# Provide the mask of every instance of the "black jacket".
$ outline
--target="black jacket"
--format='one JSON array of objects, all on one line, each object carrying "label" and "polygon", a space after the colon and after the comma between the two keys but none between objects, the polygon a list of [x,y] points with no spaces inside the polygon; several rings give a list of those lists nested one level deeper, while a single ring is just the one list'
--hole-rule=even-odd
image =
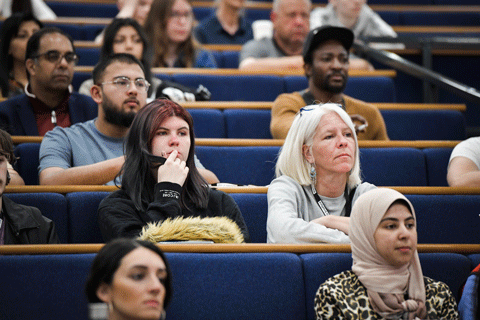
[{"label": "black jacket", "polygon": [[181,190],[180,185],[167,182],[163,182],[155,185],[155,197],[154,201],[150,203],[146,212],[137,211],[133,202],[123,189],[114,192],[101,201],[98,210],[99,225],[104,241],[108,241],[114,238],[121,237],[127,237],[131,238],[139,236],[143,228],[149,222],[163,221],[168,218],[183,217],[219,217],[224,216],[235,222],[239,227],[244,237],[245,242],[250,242],[248,230],[240,210],[232,197],[222,191],[210,189],[209,194],[209,199],[207,208],[203,209],[198,209],[194,207],[193,203],[188,203],[193,210],[182,209],[178,200],[172,196],[176,193],[180,194]]},{"label": "black jacket", "polygon": [[2,207],[5,226],[4,244],[53,244],[60,243],[55,228],[54,222],[51,220],[43,216],[38,208],[18,204],[5,197],[2,197]]}]

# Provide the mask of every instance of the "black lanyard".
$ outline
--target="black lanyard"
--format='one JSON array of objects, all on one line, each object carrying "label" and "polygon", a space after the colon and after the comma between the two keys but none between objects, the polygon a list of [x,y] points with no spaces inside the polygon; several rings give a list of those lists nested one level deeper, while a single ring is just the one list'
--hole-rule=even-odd
[{"label": "black lanyard", "polygon": [[[346,199],[345,210],[345,215],[346,217],[350,217],[352,204],[352,200],[356,190],[356,187],[351,190],[351,192],[348,192],[348,187],[346,187],[345,190],[344,194]],[[311,189],[312,187],[312,192],[324,216],[331,215],[316,191],[315,187],[312,184]]]}]

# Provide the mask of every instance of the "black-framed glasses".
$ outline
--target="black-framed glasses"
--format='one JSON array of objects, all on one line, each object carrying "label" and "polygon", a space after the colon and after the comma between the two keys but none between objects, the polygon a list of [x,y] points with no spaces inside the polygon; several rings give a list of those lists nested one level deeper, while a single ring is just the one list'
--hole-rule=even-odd
[{"label": "black-framed glasses", "polygon": [[117,78],[112,81],[108,81],[100,83],[100,85],[108,84],[112,84],[116,86],[119,90],[123,91],[127,91],[130,87],[132,82],[133,82],[138,90],[143,90],[147,93],[150,86],[150,84],[147,80],[143,78],[139,78],[132,80],[130,78],[122,76]]},{"label": "black-framed glasses", "polygon": [[68,52],[63,55],[58,51],[56,50],[51,50],[41,54],[38,54],[32,58],[36,58],[35,59],[43,56],[46,60],[52,63],[59,63],[64,57],[68,64],[75,64],[77,63],[79,58],[77,54],[73,52]]}]

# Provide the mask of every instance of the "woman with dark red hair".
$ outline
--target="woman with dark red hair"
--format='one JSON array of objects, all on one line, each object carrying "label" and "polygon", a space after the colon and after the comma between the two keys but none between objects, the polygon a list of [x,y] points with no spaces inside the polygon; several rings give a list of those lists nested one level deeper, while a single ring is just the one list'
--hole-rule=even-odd
[{"label": "woman with dark red hair", "polygon": [[[152,232],[162,237],[154,237],[155,241],[180,240],[212,240],[201,236],[195,237],[192,233],[182,234],[177,233],[167,237],[177,225],[170,225],[177,218],[200,218],[225,217],[236,226],[244,241],[249,242],[248,231],[240,211],[233,198],[221,191],[211,189],[199,173],[194,162],[194,147],[195,141],[192,116],[185,109],[170,100],[158,99],[148,104],[137,113],[125,141],[125,162],[121,172],[122,176],[122,184],[121,189],[113,193],[103,200],[98,209],[100,228],[105,241],[119,237],[138,237],[142,232],[142,228],[165,228]],[[187,220],[181,220],[182,226],[177,229],[192,227],[204,235],[208,220]],[[214,229],[218,231],[217,220],[214,220]],[[164,226],[166,220],[170,221]]]}]

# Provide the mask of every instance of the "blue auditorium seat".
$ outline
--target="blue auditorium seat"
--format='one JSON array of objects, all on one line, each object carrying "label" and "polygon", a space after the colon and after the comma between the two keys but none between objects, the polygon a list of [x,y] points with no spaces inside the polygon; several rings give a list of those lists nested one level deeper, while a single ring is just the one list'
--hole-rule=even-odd
[{"label": "blue auditorium seat", "polygon": [[71,2],[65,1],[61,2],[55,1],[47,1],[46,2],[50,8],[54,11],[57,16],[62,17],[88,17],[109,18],[113,18],[118,14],[118,9],[115,3],[108,4],[104,3],[99,4],[82,2]]},{"label": "blue auditorium seat", "polygon": [[86,24],[84,24],[82,29],[83,39],[86,41],[94,41],[98,34],[99,35],[101,33],[106,26],[107,25],[90,24],[92,25]]},{"label": "blue auditorium seat", "polygon": [[72,84],[74,91],[78,92],[79,89],[81,85],[85,80],[93,78],[91,72],[75,72],[72,80]]},{"label": "blue auditorium seat", "polygon": [[68,210],[69,222],[68,220],[70,233],[69,236],[69,243],[102,243],[104,242],[98,225],[97,212],[99,204],[110,192],[75,192],[66,194],[66,199]]},{"label": "blue auditorium seat", "polygon": [[204,19],[208,17],[215,9],[212,7],[193,7],[193,13],[196,21],[197,20],[199,22]]},{"label": "blue auditorium seat", "polygon": [[360,151],[360,165],[363,180],[378,186],[427,186],[427,181],[425,159],[421,150],[413,148],[362,148]]},{"label": "blue auditorium seat", "polygon": [[215,173],[221,182],[226,183],[230,183],[244,185],[253,185],[264,186],[269,184],[274,177],[274,170],[279,147],[236,147],[196,146],[195,151],[199,159],[204,166]]},{"label": "blue auditorium seat", "polygon": [[223,53],[220,51],[211,51],[214,57],[218,68],[225,68],[225,65]]},{"label": "blue auditorium seat", "polygon": [[173,81],[180,83],[187,86],[196,88],[200,84],[204,85],[212,93],[211,101],[274,101],[279,94],[283,93],[284,89],[283,77],[271,75],[209,75],[187,74],[176,74],[172,76]]},{"label": "blue auditorium seat", "polygon": [[476,243],[480,243],[480,235],[478,231],[480,227],[479,211],[480,205],[480,195],[405,195],[411,202],[415,209],[417,217],[418,243],[457,243],[461,244]]},{"label": "blue auditorium seat", "polygon": [[99,60],[100,56],[100,48],[96,47],[90,48],[86,48],[82,47],[80,48],[76,48],[76,52],[79,57],[79,60],[78,65],[81,66],[95,66]]},{"label": "blue auditorium seat", "polygon": [[480,26],[480,12],[412,12],[406,11],[402,13],[403,25],[414,25],[437,26]]},{"label": "blue auditorium seat", "polygon": [[[307,319],[315,320],[314,309],[314,298],[319,286],[329,278],[343,271],[351,270],[352,262],[352,258],[350,253],[314,253],[310,254],[303,254],[299,256],[302,261],[305,283],[305,293],[307,305]],[[454,253],[420,253],[419,256],[422,267],[423,275],[445,283],[449,286],[455,298],[458,298],[458,292],[471,269],[471,262],[466,256]],[[446,272],[446,270],[455,270],[455,272]]]},{"label": "blue auditorium seat", "polygon": [[427,173],[428,185],[431,186],[448,186],[447,179],[446,180],[449,160],[453,148],[427,148],[422,150],[425,156]]},{"label": "blue auditorium seat", "polygon": [[369,6],[370,5],[378,4],[387,5],[432,5],[434,0],[372,0],[368,1]]},{"label": "blue auditorium seat", "polygon": [[194,132],[196,138],[226,138],[226,131],[224,117],[222,111],[217,109],[188,109],[188,110],[192,117],[194,122]]},{"label": "blue auditorium seat", "polygon": [[223,112],[225,120],[226,130],[226,134],[228,138],[262,139],[273,139],[270,130],[271,110],[237,109],[228,109]]},{"label": "blue auditorium seat", "polygon": [[241,253],[229,254],[217,253],[213,254],[203,253],[168,253],[167,258],[172,270],[172,279],[174,296],[171,304],[167,310],[167,316],[168,320],[187,319],[211,319],[220,320],[243,319],[253,319],[300,320],[305,319],[305,304],[303,279],[301,262],[297,255],[289,253]]},{"label": "blue auditorium seat", "polygon": [[380,110],[386,125],[388,135],[391,140],[464,140],[466,137],[466,123],[464,115],[460,111],[450,110]]},{"label": "blue auditorium seat", "polygon": [[401,13],[397,11],[377,11],[377,12],[384,21],[388,24],[392,26],[397,26],[402,24],[401,21]]},{"label": "blue auditorium seat", "polygon": [[[344,93],[349,96],[367,102],[396,102],[396,93],[394,81],[388,77],[349,77]],[[302,76],[284,76],[285,86],[285,92],[287,93],[304,90],[308,87],[308,83],[306,77]]]},{"label": "blue auditorium seat", "polygon": [[434,4],[443,5],[478,5],[478,0],[432,0]]},{"label": "blue auditorium seat", "polygon": [[83,32],[82,28],[84,28],[80,25],[70,24],[64,24],[52,22],[51,24],[50,22],[46,24],[46,26],[51,27],[56,27],[60,29],[70,35],[74,41],[80,40],[84,40],[83,36]]},{"label": "blue auditorium seat", "polygon": [[84,292],[84,287],[86,279],[94,254],[72,254],[70,255],[20,255],[2,256],[0,266],[0,280],[3,288],[0,292],[0,299],[2,303],[0,310],[0,319],[16,320],[27,319],[45,320],[58,319],[81,320],[89,319],[87,312],[87,302]]},{"label": "blue auditorium seat", "polygon": [[14,150],[15,155],[18,159],[16,165],[17,171],[23,179],[26,185],[38,185],[39,183],[38,171],[39,161],[39,157],[40,143],[21,143],[16,146]]},{"label": "blue auditorium seat", "polygon": [[252,243],[267,243],[267,236],[266,225],[268,209],[267,194],[263,193],[256,194],[250,193],[247,194],[243,193],[232,193],[230,194],[239,207],[249,231],[250,239]]},{"label": "blue auditorium seat", "polygon": [[224,64],[223,68],[230,68],[237,69],[239,65],[239,52],[237,51],[223,51],[222,54],[223,54]]},{"label": "blue auditorium seat", "polygon": [[67,201],[63,195],[56,193],[6,193],[4,196],[19,204],[35,207],[39,209],[44,216],[54,221],[58,237],[61,243],[67,243],[69,230],[68,224]]},{"label": "blue auditorium seat", "polygon": [[247,9],[246,10],[245,17],[252,22],[258,20],[270,20],[270,14],[271,10],[266,8],[249,8]]}]

